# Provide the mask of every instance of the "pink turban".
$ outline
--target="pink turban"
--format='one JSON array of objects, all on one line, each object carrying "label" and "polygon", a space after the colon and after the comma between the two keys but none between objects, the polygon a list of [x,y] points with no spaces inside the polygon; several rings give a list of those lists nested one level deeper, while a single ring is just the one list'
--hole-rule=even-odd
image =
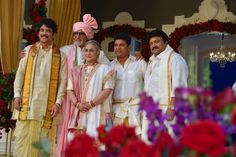
[{"label": "pink turban", "polygon": [[97,29],[98,27],[98,25],[96,19],[93,18],[93,16],[92,18],[90,14],[85,14],[83,17],[83,22],[78,22],[74,23],[73,28],[73,32],[78,32],[76,31],[82,30],[86,35],[88,39],[92,39],[94,35],[93,29]]}]

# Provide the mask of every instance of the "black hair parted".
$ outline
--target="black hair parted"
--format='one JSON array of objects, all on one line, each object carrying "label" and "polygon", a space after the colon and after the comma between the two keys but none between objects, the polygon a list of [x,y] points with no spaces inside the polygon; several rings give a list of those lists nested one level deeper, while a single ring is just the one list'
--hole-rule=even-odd
[{"label": "black hair parted", "polygon": [[49,28],[50,28],[54,31],[52,32],[55,33],[57,32],[57,25],[55,21],[49,18],[45,18],[43,19],[39,22],[38,29],[39,30],[41,26],[45,25],[46,26]]},{"label": "black hair parted", "polygon": [[127,33],[121,32],[114,35],[114,41],[121,39],[122,40],[126,41],[126,42],[129,46],[131,42],[131,38]]},{"label": "black hair parted", "polygon": [[165,44],[167,42],[168,44],[169,38],[168,36],[164,31],[157,29],[154,30],[150,31],[147,36],[147,42],[151,41],[150,40],[150,38],[157,36],[157,37],[161,37],[163,40]]}]

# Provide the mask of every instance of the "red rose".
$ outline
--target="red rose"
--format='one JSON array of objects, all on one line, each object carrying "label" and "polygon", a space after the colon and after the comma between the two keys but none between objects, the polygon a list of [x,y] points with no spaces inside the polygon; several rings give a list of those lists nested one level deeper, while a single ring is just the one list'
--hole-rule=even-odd
[{"label": "red rose", "polygon": [[215,96],[213,103],[213,109],[218,112],[220,111],[228,105],[234,103],[236,103],[236,98],[234,94],[234,91],[230,88],[229,87],[225,89],[221,92]]},{"label": "red rose", "polygon": [[154,144],[152,150],[154,153],[157,150],[159,150],[161,153],[162,154],[167,151],[168,151],[168,157],[176,157],[179,153],[179,151],[172,138],[167,132],[162,131],[159,136],[157,140]]},{"label": "red rose", "polygon": [[98,148],[96,144],[94,139],[90,137],[86,134],[79,134],[67,145],[66,149],[65,154],[66,157],[99,157],[99,153]]},{"label": "red rose", "polygon": [[38,2],[38,6],[42,7],[46,5],[45,0],[41,0]]},{"label": "red rose", "polygon": [[[120,125],[112,127],[110,131],[106,133],[100,142],[104,143],[106,145],[107,151],[113,154],[118,154],[123,147],[127,145],[127,143],[129,140],[133,140],[138,138],[135,133],[135,131],[133,127],[128,127],[123,125]],[[106,132],[101,127],[98,131],[99,133],[99,134],[103,133],[102,134]],[[99,139],[101,139],[101,135],[100,135],[99,135]]]},{"label": "red rose", "polygon": [[225,153],[225,148],[226,136],[223,129],[216,123],[212,121],[208,120],[203,120],[192,124],[185,126],[182,131],[180,138],[180,142],[183,147],[186,147],[196,151],[200,153],[204,153],[207,154],[212,157],[217,157],[224,153]]},{"label": "red rose", "polygon": [[149,153],[150,151],[151,146],[149,146],[142,141],[137,139],[133,140],[130,140],[126,146],[122,149],[120,155],[119,153],[118,157],[150,157]]},{"label": "red rose", "polygon": [[41,21],[44,17],[42,16],[38,16],[33,19],[35,23],[37,23]]},{"label": "red rose", "polygon": [[7,107],[7,102],[3,100],[0,100],[0,109],[3,110],[4,108],[4,111]]},{"label": "red rose", "polygon": [[231,123],[235,125],[236,125],[236,109],[235,107],[231,113]]},{"label": "red rose", "polygon": [[105,141],[106,138],[106,135],[107,133],[105,129],[105,126],[104,125],[100,125],[98,129],[97,127],[98,137],[99,141],[102,143],[106,143],[106,139]]}]

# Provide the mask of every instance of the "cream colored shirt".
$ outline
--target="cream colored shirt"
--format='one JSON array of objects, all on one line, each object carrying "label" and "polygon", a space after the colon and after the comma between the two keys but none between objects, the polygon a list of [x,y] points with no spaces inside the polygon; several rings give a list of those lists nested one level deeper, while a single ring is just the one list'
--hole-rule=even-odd
[{"label": "cream colored shirt", "polygon": [[[29,103],[30,109],[30,113],[28,118],[30,119],[34,119],[41,120],[43,117],[46,111],[47,104],[48,98],[50,76],[51,70],[52,48],[49,49],[51,50],[46,51],[43,49],[41,47],[37,55],[36,64],[34,61],[35,75],[33,82],[32,80],[31,82]],[[25,48],[27,55],[23,58],[21,59],[16,75],[14,83],[14,97],[21,97],[23,87],[27,57],[29,51],[31,46],[29,46]],[[66,83],[66,58],[64,54],[61,54],[61,61],[59,79],[59,83],[57,95],[55,103],[62,104],[63,98],[65,93]]]},{"label": "cream colored shirt", "polygon": [[126,61],[124,65],[124,67],[119,63],[117,59],[114,59],[110,64],[110,66],[116,70],[116,79],[115,88],[113,94],[113,100],[125,99],[130,98],[137,98],[139,93],[142,91],[143,91],[143,84],[144,76],[146,69],[147,64],[144,60],[140,60],[136,61],[135,59],[137,59],[135,57],[130,55],[128,59]]}]

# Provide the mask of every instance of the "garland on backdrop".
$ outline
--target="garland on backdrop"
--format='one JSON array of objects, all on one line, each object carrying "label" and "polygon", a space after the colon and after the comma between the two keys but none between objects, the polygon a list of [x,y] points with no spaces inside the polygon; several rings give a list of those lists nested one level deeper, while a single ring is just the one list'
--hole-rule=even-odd
[{"label": "garland on backdrop", "polygon": [[213,32],[211,31],[226,32],[232,34],[236,34],[236,24],[228,22],[220,22],[217,20],[210,20],[210,21],[193,24],[185,25],[175,29],[175,31],[170,34],[169,37],[169,43],[172,48],[176,51],[178,51],[178,48],[180,44],[181,39],[182,39],[185,37],[193,35],[198,34],[205,32]]},{"label": "garland on backdrop", "polygon": [[8,74],[4,74],[0,73],[0,139],[1,137],[1,130],[4,129],[5,129],[5,132],[8,132],[15,127],[15,120],[11,120],[12,114],[11,108],[9,104],[12,101],[13,97],[13,87],[14,79],[15,75],[12,73]]},{"label": "garland on backdrop", "polygon": [[30,18],[33,23],[31,28],[29,27],[23,29],[23,39],[27,40],[27,45],[29,45],[34,43],[39,40],[38,39],[37,32],[38,24],[42,19],[46,17],[47,9],[46,4],[46,0],[41,0],[37,3],[32,4],[32,5],[29,11],[30,13]]},{"label": "garland on backdrop", "polygon": [[123,32],[129,34],[129,35],[134,37],[142,42],[141,53],[142,55],[145,59],[146,61],[150,56],[151,54],[149,46],[145,39],[146,39],[147,33],[148,33],[144,28],[136,27],[133,26],[128,24],[124,24],[122,25],[115,25],[105,28],[103,28],[96,33],[95,34],[94,39],[100,43],[106,38],[111,37],[112,37],[116,34],[120,32]]}]

